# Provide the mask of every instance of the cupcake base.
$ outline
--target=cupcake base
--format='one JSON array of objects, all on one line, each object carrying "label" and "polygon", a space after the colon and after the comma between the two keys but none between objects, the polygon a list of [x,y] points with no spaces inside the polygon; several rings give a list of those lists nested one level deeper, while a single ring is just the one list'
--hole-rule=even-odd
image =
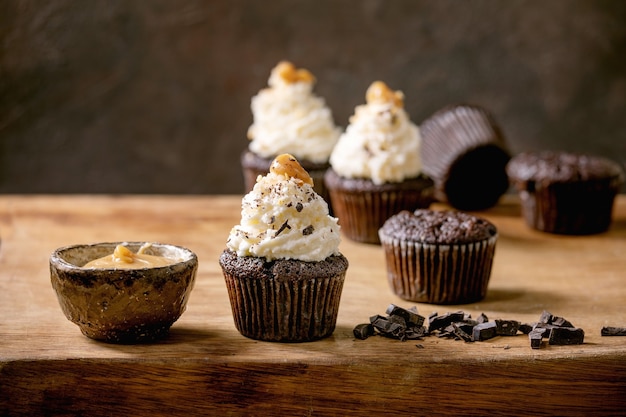
[{"label": "cupcake base", "polygon": [[537,230],[549,233],[569,235],[587,235],[605,232],[611,224],[613,204],[618,188],[608,184],[609,180],[597,180],[591,181],[564,183],[555,183],[540,187],[536,185],[530,189],[524,189],[519,192],[523,216],[528,226]]},{"label": "cupcake base", "polygon": [[363,179],[350,179],[341,177],[334,170],[330,169],[326,172],[325,181],[330,193],[334,216],[338,217],[343,233],[352,240],[359,242],[376,244],[380,243],[378,230],[389,217],[403,210],[408,210],[412,211],[419,208],[428,208],[434,199],[434,188],[433,181],[424,175],[398,183],[389,183],[378,185],[369,180]]},{"label": "cupcake base", "polygon": [[381,232],[381,241],[385,253],[388,281],[392,291],[399,297],[409,301],[436,304],[464,304],[479,301],[485,297],[490,277],[497,239],[497,235],[485,240],[471,243],[446,245],[406,241],[389,237]]},{"label": "cupcake base", "polygon": [[348,264],[347,259],[343,255],[332,256],[321,262],[307,262],[295,260],[283,260],[267,261],[263,258],[237,256],[233,251],[225,250],[221,255],[219,261],[224,274],[236,328],[244,336],[258,340],[277,342],[305,342],[317,340],[330,336],[335,328],[342,289]]},{"label": "cupcake base", "polygon": [[611,224],[614,200],[624,181],[624,174],[620,165],[609,159],[597,156],[560,151],[522,152],[515,156],[507,166],[507,172],[520,198],[523,216],[528,226],[537,230],[549,233],[571,235],[587,235],[605,232]]}]

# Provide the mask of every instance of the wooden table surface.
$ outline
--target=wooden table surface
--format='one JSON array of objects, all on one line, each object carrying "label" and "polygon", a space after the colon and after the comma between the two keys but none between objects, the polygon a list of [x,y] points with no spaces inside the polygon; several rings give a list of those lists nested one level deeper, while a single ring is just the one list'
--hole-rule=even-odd
[{"label": "wooden table surface", "polygon": [[[412,415],[454,414],[471,415],[497,414],[578,415],[626,413],[626,337],[601,337],[602,326],[626,326],[626,195],[617,197],[612,228],[604,234],[582,237],[562,237],[534,231],[524,226],[516,197],[506,195],[498,206],[479,214],[494,222],[500,231],[488,295],[481,303],[457,306],[416,305],[423,315],[463,310],[476,316],[483,312],[489,317],[535,323],[544,309],[585,329],[585,344],[531,349],[527,336],[497,337],[488,341],[470,343],[434,337],[405,342],[376,336],[363,341],[353,338],[353,328],[375,314],[384,314],[390,302],[406,308],[415,305],[395,297],[388,288],[381,247],[355,243],[344,238],[339,248],[350,261],[335,332],[329,339],[309,343],[281,344],[249,340],[236,331],[218,259],[231,227],[239,221],[241,196],[0,196],[0,415],[233,415],[304,415],[389,414],[408,412]],[[199,256],[199,270],[187,310],[172,328],[168,338],[158,343],[141,345],[111,345],[89,340],[63,316],[50,283],[48,259],[53,249],[70,244],[125,240],[162,242],[186,246]]]}]

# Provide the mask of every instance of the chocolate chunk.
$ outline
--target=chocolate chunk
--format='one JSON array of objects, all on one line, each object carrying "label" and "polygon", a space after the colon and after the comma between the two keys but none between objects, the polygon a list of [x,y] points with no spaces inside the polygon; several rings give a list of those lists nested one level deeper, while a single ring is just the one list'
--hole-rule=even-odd
[{"label": "chocolate chunk", "polygon": [[374,327],[369,323],[364,323],[356,326],[353,331],[355,337],[359,339],[364,340],[368,338],[370,336],[374,335],[375,333]]},{"label": "chocolate chunk", "polygon": [[497,335],[496,330],[497,326],[495,322],[484,322],[477,325],[473,327],[472,334],[473,340],[478,341],[482,341],[490,339]]},{"label": "chocolate chunk", "polygon": [[581,328],[565,327],[558,327],[558,326],[551,329],[548,343],[551,345],[567,345],[582,344],[584,340],[584,332]]},{"label": "chocolate chunk", "polygon": [[377,315],[370,318],[371,325],[384,336],[400,338],[404,333],[406,327],[404,324],[391,320],[387,317]]},{"label": "chocolate chunk", "polygon": [[426,335],[426,329],[423,325],[418,327],[410,327],[406,329],[404,335],[406,339],[414,340],[418,340],[422,338]]},{"label": "chocolate chunk", "polygon": [[528,334],[532,331],[533,327],[533,325],[526,323],[521,323],[519,327],[519,331],[520,331],[524,334]]},{"label": "chocolate chunk", "polygon": [[482,313],[477,317],[476,321],[480,324],[483,323],[487,323],[489,321],[487,316],[483,313]]},{"label": "chocolate chunk", "polygon": [[549,324],[560,327],[575,327],[572,323],[562,317],[552,315],[549,311],[544,310],[540,316],[539,323]]},{"label": "chocolate chunk", "polygon": [[444,328],[450,325],[454,322],[458,322],[463,321],[465,315],[463,311],[459,311],[452,313],[446,313],[446,314],[429,318],[429,324],[428,331],[431,332],[435,330],[439,330]]},{"label": "chocolate chunk", "polygon": [[555,316],[553,316],[551,324],[552,324],[559,327],[574,327],[571,322],[561,317]]},{"label": "chocolate chunk", "polygon": [[541,348],[544,331],[544,329],[535,329],[531,331],[530,331],[528,335],[529,336],[530,344],[532,349],[537,349]]},{"label": "chocolate chunk", "polygon": [[551,324],[552,320],[552,316],[553,317],[551,313],[545,310],[541,313],[538,323],[547,324]]},{"label": "chocolate chunk", "polygon": [[604,336],[626,336],[626,327],[603,327],[601,330],[601,335]]},{"label": "chocolate chunk", "polygon": [[417,309],[414,307],[410,309],[406,309],[395,305],[394,304],[390,304],[385,312],[390,316],[398,316],[403,318],[406,322],[407,326],[421,326],[424,322],[426,318],[416,313]]},{"label": "chocolate chunk", "polygon": [[[471,334],[470,336],[472,326],[463,328],[463,324],[452,323],[453,329],[453,334],[460,339],[466,342],[472,342],[473,340]],[[465,330],[469,328],[469,333]]]},{"label": "chocolate chunk", "polygon": [[516,335],[518,331],[520,326],[520,322],[513,320],[505,320],[495,319],[496,327],[496,333],[499,335],[512,336]]}]

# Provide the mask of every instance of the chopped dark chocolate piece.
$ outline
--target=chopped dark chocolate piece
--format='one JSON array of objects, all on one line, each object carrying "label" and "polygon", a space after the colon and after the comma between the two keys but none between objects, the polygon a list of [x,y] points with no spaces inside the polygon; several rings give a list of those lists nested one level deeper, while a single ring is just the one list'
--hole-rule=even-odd
[{"label": "chopped dark chocolate piece", "polygon": [[584,333],[583,329],[579,328],[567,327],[560,327],[556,326],[551,329],[548,343],[551,345],[565,345],[582,344],[584,340]]},{"label": "chopped dark chocolate piece", "polygon": [[404,335],[406,339],[415,340],[417,340],[423,338],[426,334],[426,329],[423,325],[418,327],[410,327],[405,330],[405,334]]},{"label": "chopped dark chocolate piece", "polygon": [[375,331],[373,325],[369,323],[364,323],[356,326],[353,331],[355,337],[359,339],[364,340],[371,336],[375,334]]},{"label": "chopped dark chocolate piece", "polygon": [[446,313],[446,314],[429,318],[429,326],[428,328],[429,332],[436,330],[442,329],[448,326],[454,322],[458,322],[463,320],[465,316],[462,311],[458,311],[453,313]]},{"label": "chopped dark chocolate piece", "polygon": [[472,332],[472,336],[475,341],[482,341],[490,339],[496,336],[496,330],[497,326],[495,322],[487,322],[483,323],[480,323],[473,328]]},{"label": "chopped dark chocolate piece", "polygon": [[458,322],[452,323],[454,329],[458,329],[457,328],[470,335],[472,334],[473,329],[478,323],[474,322],[470,320],[465,320],[462,322]]},{"label": "chopped dark chocolate piece", "polygon": [[417,310],[414,306],[412,309],[406,309],[392,304],[387,308],[386,313],[391,316],[399,316],[403,318],[406,322],[407,326],[421,326],[424,322],[426,318],[418,314],[417,315]]},{"label": "chopped dark chocolate piece", "polygon": [[404,327],[407,327],[407,322],[404,317],[397,315],[389,315],[388,317],[387,315],[387,320],[393,323],[396,323]]},{"label": "chopped dark chocolate piece", "polygon": [[539,323],[549,324],[560,327],[575,327],[572,323],[562,317],[552,315],[549,311],[544,310],[540,316]]},{"label": "chopped dark chocolate piece", "polygon": [[524,334],[529,334],[533,329],[533,325],[526,323],[521,323],[519,327],[519,331],[520,331]]},{"label": "chopped dark chocolate piece", "polygon": [[466,342],[472,342],[473,340],[471,335],[467,333],[463,327],[462,328],[463,324],[459,325],[457,323],[453,323],[452,325],[454,330],[453,332],[455,336],[456,336],[460,339]]},{"label": "chopped dark chocolate piece", "polygon": [[551,329],[555,327],[553,326],[548,324],[538,323],[533,327],[532,331],[539,333],[545,338],[549,338],[551,331]]},{"label": "chopped dark chocolate piece", "polygon": [[496,327],[496,333],[499,335],[512,336],[516,335],[518,331],[520,326],[520,322],[513,320],[505,320],[495,319]]},{"label": "chopped dark chocolate piece", "polygon": [[572,323],[562,317],[554,316],[553,316],[551,324],[552,324],[559,327],[574,327]]},{"label": "chopped dark chocolate piece", "polygon": [[487,316],[483,313],[481,313],[477,318],[476,320],[479,324],[488,322],[489,321]]},{"label": "chopped dark chocolate piece", "polygon": [[552,316],[553,317],[551,313],[545,310],[544,310],[540,316],[538,323],[549,324],[551,324],[552,320]]},{"label": "chopped dark chocolate piece", "polygon": [[626,336],[626,327],[612,327],[608,326],[606,327],[602,327],[601,331],[601,335],[604,336]]},{"label": "chopped dark chocolate piece", "polygon": [[537,349],[541,348],[544,331],[544,329],[534,329],[528,333],[529,338],[531,347],[533,349]]}]

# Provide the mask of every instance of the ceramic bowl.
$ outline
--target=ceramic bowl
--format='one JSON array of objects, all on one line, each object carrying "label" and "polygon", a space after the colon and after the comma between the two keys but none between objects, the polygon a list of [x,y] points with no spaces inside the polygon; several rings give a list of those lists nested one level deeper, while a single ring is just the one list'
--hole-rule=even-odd
[{"label": "ceramic bowl", "polygon": [[123,244],[133,252],[137,251],[145,242],[111,242],[109,243],[81,244],[59,248],[53,252],[50,258],[51,283],[57,295],[61,308],[68,320],[78,325],[83,334],[90,338],[111,343],[138,343],[155,341],[166,336],[171,326],[181,315],[184,311],[195,280],[198,264],[197,256],[191,251],[185,248],[167,244],[153,243],[145,253],[175,259],[175,263],[165,266],[136,269],[101,268],[94,269],[82,267],[88,262],[112,254],[117,244]]}]

